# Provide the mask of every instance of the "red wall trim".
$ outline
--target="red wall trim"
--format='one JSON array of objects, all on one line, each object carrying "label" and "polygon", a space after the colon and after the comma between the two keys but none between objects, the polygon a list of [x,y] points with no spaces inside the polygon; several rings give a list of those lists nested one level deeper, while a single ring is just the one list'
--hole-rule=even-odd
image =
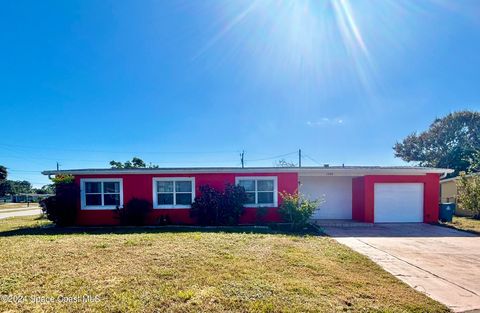
[{"label": "red wall trim", "polygon": [[[197,197],[200,194],[199,187],[206,184],[222,190],[227,183],[235,184],[235,177],[246,176],[276,176],[278,179],[278,191],[293,193],[298,189],[298,173],[226,173],[224,174],[133,174],[111,175],[81,175],[75,176],[75,182],[80,188],[80,180],[84,178],[123,178],[124,205],[133,198],[140,198],[152,202],[153,199],[152,190],[153,177],[195,177],[195,193]],[[115,217],[115,212],[111,210],[80,210],[80,195],[79,193],[77,204],[78,211],[77,218],[77,225],[115,225],[119,222]],[[189,209],[173,209],[154,209],[148,219],[148,223],[153,225],[157,224],[160,217],[167,215],[172,223],[177,224],[193,224],[196,222],[189,217]],[[251,224],[255,222],[256,218],[256,208],[246,208],[245,213],[241,218],[240,223],[245,224]],[[278,208],[268,208],[263,220],[266,222],[278,222],[282,220],[278,212]],[[281,196],[277,201],[281,204]]]},{"label": "red wall trim", "polygon": [[438,174],[427,174],[425,175],[369,175],[362,177],[354,178],[352,185],[352,216],[354,220],[372,223],[374,222],[374,183],[424,183],[424,223],[433,223],[438,221],[439,207],[439,192],[440,186]]}]

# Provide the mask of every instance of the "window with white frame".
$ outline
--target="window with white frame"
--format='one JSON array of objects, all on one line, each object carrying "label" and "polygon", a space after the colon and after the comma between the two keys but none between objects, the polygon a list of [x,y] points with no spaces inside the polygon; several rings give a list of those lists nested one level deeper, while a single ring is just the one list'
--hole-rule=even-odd
[{"label": "window with white frame", "polygon": [[195,189],[194,178],[186,177],[182,177],[178,178],[153,178],[153,200],[155,208],[190,208],[191,204],[194,200],[195,196]]},{"label": "window with white frame", "polygon": [[255,207],[264,206],[271,206],[275,207],[278,205],[277,182],[277,177],[236,177],[236,184],[240,186],[244,187],[247,195],[247,201],[246,206],[251,206]]},{"label": "window with white frame", "polygon": [[81,209],[114,209],[118,206],[123,206],[123,183],[122,179],[81,179]]}]

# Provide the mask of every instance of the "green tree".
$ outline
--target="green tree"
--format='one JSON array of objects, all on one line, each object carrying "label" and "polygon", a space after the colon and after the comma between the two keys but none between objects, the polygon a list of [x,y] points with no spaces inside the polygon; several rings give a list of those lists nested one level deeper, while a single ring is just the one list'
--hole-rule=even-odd
[{"label": "green tree", "polygon": [[7,177],[7,168],[1,165],[0,166],[0,182],[4,181]]},{"label": "green tree", "polygon": [[127,161],[123,163],[121,162],[112,160],[109,164],[111,165],[111,168],[123,169],[140,168],[158,168],[158,165],[154,165],[150,163],[147,167],[146,163],[143,160],[137,157],[133,157],[131,161]]},{"label": "green tree", "polygon": [[32,190],[34,193],[39,194],[55,194],[55,185],[53,184],[48,184],[50,185],[45,185],[40,188],[36,188]]},{"label": "green tree", "polygon": [[0,196],[4,196],[8,194],[13,195],[24,193],[29,193],[32,191],[32,187],[30,182],[26,181],[18,181],[6,180],[1,183],[0,184]]},{"label": "green tree", "polygon": [[470,161],[470,165],[469,170],[471,172],[479,172],[480,170],[480,151],[476,151],[471,157],[469,161]]},{"label": "green tree", "polygon": [[459,207],[465,210],[472,211],[474,214],[474,218],[480,219],[480,175],[466,175],[464,172],[460,173],[460,178],[457,182],[457,192],[458,190],[457,201]]},{"label": "green tree", "polygon": [[457,175],[461,171],[467,171],[471,166],[473,161],[480,150],[480,112],[469,111],[453,112],[442,118],[438,118],[430,125],[429,129],[419,134],[415,132],[409,135],[401,142],[397,142],[393,148],[396,156],[408,162],[413,162],[421,166],[448,168],[454,169]]}]

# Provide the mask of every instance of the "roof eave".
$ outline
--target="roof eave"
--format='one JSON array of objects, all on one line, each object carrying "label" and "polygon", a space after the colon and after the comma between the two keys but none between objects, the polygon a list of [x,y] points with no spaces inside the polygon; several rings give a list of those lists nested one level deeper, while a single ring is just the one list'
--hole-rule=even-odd
[{"label": "roof eave", "polygon": [[291,173],[299,173],[299,175],[313,176],[317,175],[322,176],[336,175],[349,176],[374,175],[376,174],[391,175],[423,175],[428,173],[439,174],[453,173],[453,170],[447,169],[431,168],[409,167],[400,168],[390,167],[354,167],[350,168],[334,167],[310,167],[306,168],[290,167],[263,167],[254,168],[250,167],[248,168],[180,168],[146,169],[84,169],[62,170],[46,170],[41,173],[45,175],[64,175],[68,174],[75,175],[101,175],[124,174],[193,174],[216,173],[257,173],[261,172],[270,173],[280,172]]}]

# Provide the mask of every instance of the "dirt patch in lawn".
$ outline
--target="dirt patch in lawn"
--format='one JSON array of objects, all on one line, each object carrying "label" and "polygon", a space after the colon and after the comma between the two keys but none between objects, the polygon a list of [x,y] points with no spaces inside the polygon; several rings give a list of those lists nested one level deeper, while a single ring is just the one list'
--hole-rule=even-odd
[{"label": "dirt patch in lawn", "polygon": [[[24,301],[0,301],[0,310],[63,312],[84,312],[103,311],[112,312],[167,311],[172,312],[223,311],[280,312],[356,311],[377,312],[434,312],[449,311],[446,307],[417,292],[399,281],[366,258],[326,237],[264,233],[172,231],[139,228],[126,232],[120,229],[94,233],[67,233],[63,230],[48,229],[44,233],[40,228],[48,225],[47,221],[28,217],[6,219],[0,223],[0,236],[0,295],[24,296]],[[65,297],[79,297],[88,301],[61,302],[70,299]],[[45,303],[31,303],[36,299],[55,300]],[[30,231],[14,233],[19,227]]]}]

